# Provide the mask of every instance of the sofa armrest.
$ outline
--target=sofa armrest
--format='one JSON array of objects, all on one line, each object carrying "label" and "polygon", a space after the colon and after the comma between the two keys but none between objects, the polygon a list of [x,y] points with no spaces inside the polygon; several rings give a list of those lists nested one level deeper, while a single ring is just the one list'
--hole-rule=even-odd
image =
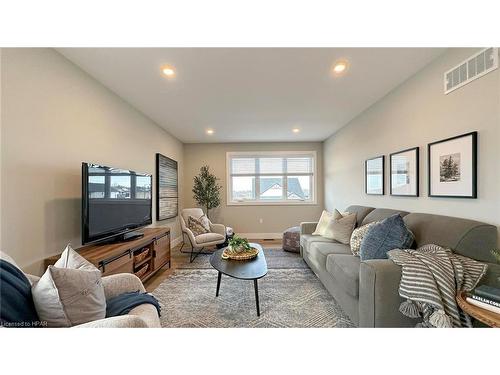
[{"label": "sofa armrest", "polygon": [[225,238],[226,234],[226,227],[222,224],[214,224],[210,222],[210,228],[213,233],[215,233],[223,235]]},{"label": "sofa armrest", "polygon": [[122,315],[124,316],[119,316],[102,319],[90,322],[75,326],[72,328],[149,328],[145,321],[136,315]]},{"label": "sofa armrest", "polygon": [[318,223],[319,222],[301,222],[300,225],[300,233],[301,235],[306,234],[312,234],[315,230]]},{"label": "sofa armrest", "polygon": [[124,273],[120,273],[122,274],[117,274],[103,277],[102,279],[106,300],[127,292],[136,292],[134,291],[144,292],[146,291],[140,279],[136,276],[132,274]]},{"label": "sofa armrest", "polygon": [[359,284],[359,327],[413,327],[420,321],[417,319],[411,319],[403,315],[399,310],[399,306],[405,300],[399,296],[398,290],[401,277],[401,267],[388,259],[375,259],[371,260],[362,261],[360,265]]}]

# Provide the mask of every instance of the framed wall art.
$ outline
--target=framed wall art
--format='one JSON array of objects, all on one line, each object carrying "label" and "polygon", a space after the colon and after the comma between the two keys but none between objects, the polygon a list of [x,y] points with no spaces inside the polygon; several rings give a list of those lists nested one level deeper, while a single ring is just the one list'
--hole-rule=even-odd
[{"label": "framed wall art", "polygon": [[477,132],[468,133],[428,144],[428,196],[433,197],[470,198],[477,198]]},{"label": "framed wall art", "polygon": [[384,180],[385,173],[384,172],[385,156],[381,156],[372,158],[365,161],[365,190],[366,194],[373,195],[384,195],[385,191]]},{"label": "framed wall art", "polygon": [[390,166],[391,170],[390,183],[390,194],[394,196],[400,196],[419,197],[419,147],[412,148],[390,154]]},{"label": "framed wall art", "polygon": [[158,221],[173,218],[178,215],[178,162],[158,153],[156,155],[156,218]]}]

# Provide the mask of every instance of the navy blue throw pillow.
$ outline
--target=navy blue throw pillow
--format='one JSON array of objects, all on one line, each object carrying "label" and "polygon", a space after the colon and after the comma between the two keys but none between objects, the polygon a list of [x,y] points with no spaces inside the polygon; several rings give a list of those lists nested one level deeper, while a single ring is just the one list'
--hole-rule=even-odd
[{"label": "navy blue throw pillow", "polygon": [[0,258],[0,325],[6,327],[40,327],[40,322],[34,304],[31,291],[31,285],[28,279],[19,268]]},{"label": "navy blue throw pillow", "polygon": [[414,241],[414,237],[411,231],[406,226],[402,218],[398,213],[392,216],[383,220],[379,223],[375,224],[366,234],[361,244],[360,251],[360,260],[377,259],[387,259],[387,252],[394,249],[403,249],[410,248]]}]

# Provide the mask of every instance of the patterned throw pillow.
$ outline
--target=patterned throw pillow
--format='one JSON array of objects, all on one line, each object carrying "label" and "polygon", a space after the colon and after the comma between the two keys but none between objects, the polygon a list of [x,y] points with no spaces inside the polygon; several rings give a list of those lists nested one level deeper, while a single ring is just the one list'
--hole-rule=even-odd
[{"label": "patterned throw pillow", "polygon": [[366,234],[361,244],[360,253],[360,257],[362,261],[370,259],[387,259],[387,252],[394,249],[406,249],[410,248],[414,241],[414,235],[406,226],[402,218],[398,213],[381,221],[372,227]]},{"label": "patterned throw pillow", "polygon": [[350,245],[352,254],[359,257],[359,253],[363,239],[368,232],[377,222],[372,222],[355,229],[352,233],[350,241]]},{"label": "patterned throw pillow", "polygon": [[210,232],[210,228],[208,226],[208,228],[203,224],[208,223],[201,219],[204,217],[208,221],[204,215],[198,219],[190,215],[188,218],[188,228],[193,232],[194,236],[196,236]]}]

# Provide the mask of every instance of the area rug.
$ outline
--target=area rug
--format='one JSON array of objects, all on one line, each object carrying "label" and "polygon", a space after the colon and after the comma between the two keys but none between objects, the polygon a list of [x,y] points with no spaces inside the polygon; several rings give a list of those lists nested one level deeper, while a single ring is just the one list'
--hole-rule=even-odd
[{"label": "area rug", "polygon": [[[199,268],[176,269],[173,274],[152,292],[160,302],[162,309],[161,323],[163,327],[215,327],[219,328],[242,327],[277,327],[353,327],[352,323],[314,274],[297,254],[286,253],[278,249],[274,249],[275,253],[265,248],[266,259],[268,263],[268,274],[259,281],[259,291],[261,316],[257,318],[254,291],[252,281],[239,280],[223,275],[219,297],[215,297],[217,271],[210,267],[207,255],[199,257]],[[272,257],[279,260],[274,263],[276,268],[271,261]],[[284,268],[288,264],[289,268]]]},{"label": "area rug", "polygon": [[[299,254],[285,251],[280,248],[265,248],[264,250],[268,269],[288,269],[295,268],[308,269],[308,267]],[[173,268],[178,269],[212,269],[209,260],[211,255],[204,254],[198,255],[192,263],[189,262],[189,254],[183,253],[179,251],[173,251],[172,256]],[[189,252],[189,249],[185,250]]]}]

